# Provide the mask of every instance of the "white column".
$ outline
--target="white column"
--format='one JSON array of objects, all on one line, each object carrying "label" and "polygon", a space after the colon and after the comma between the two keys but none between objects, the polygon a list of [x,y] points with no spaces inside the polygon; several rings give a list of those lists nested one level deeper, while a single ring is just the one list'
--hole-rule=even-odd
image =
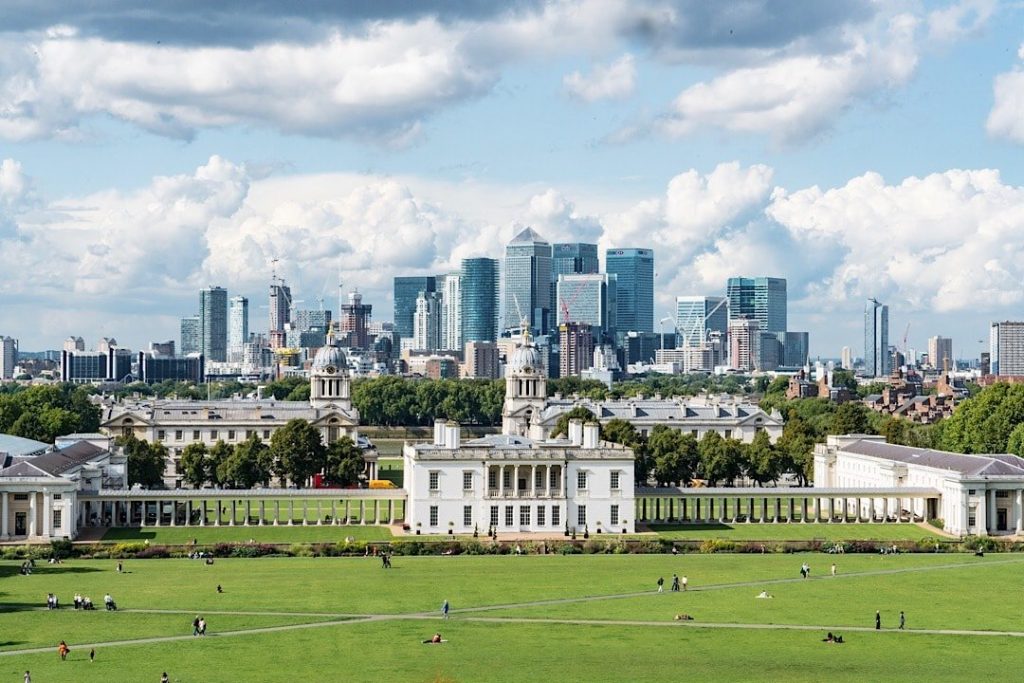
[{"label": "white column", "polygon": [[28,529],[27,529],[29,537],[37,536],[37,491],[30,491],[28,495],[29,501],[29,512]]},{"label": "white column", "polygon": [[987,518],[988,508],[988,496],[987,491],[983,491],[981,500],[976,509],[976,534],[980,536],[988,534],[988,522]]},{"label": "white column", "polygon": [[308,501],[304,498],[302,502],[303,512],[303,516],[302,525],[308,525]]},{"label": "white column", "polygon": [[990,534],[997,531],[997,512],[995,491],[991,489],[987,489],[985,494],[988,508],[987,513],[987,519],[988,529]]},{"label": "white column", "polygon": [[538,470],[538,466],[534,465],[529,467],[530,475],[530,498],[536,498],[536,475]]},{"label": "white column", "polygon": [[6,540],[10,538],[9,529],[9,523],[8,492],[4,491],[0,493],[0,540]]},{"label": "white column", "polygon": [[366,515],[365,500],[360,499],[359,503],[360,517],[360,524],[365,525],[366,523]]},{"label": "white column", "polygon": [[43,502],[42,529],[42,535],[47,538],[51,538],[52,524],[52,495],[49,491],[45,490],[42,492]]},{"label": "white column", "polygon": [[498,466],[498,472],[497,476],[498,480],[498,489],[499,497],[504,499],[504,472],[505,468],[503,464],[502,466]]},{"label": "white column", "polygon": [[514,466],[513,483],[512,481],[513,487],[514,497],[518,498],[519,494],[518,483],[519,479],[520,465],[516,464]]},{"label": "white column", "polygon": [[[1018,535],[1024,534],[1024,489],[1020,489],[1016,491],[1015,500],[1015,533]],[[6,499],[4,505],[4,531],[6,534]]]}]

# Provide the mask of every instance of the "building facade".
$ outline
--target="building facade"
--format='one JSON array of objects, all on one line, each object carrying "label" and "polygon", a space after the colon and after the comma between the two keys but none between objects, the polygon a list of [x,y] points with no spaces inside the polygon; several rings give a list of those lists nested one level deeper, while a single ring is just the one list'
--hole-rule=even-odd
[{"label": "building facade", "polygon": [[599,272],[598,244],[584,243],[554,243],[552,247],[553,258],[552,267],[552,276],[556,280],[559,275],[578,274],[593,274]]},{"label": "building facade", "polygon": [[594,345],[594,335],[592,327],[585,323],[567,322],[561,324],[559,328],[560,352],[559,358],[560,364],[560,377],[578,376],[593,365]]},{"label": "building facade", "polygon": [[440,340],[439,349],[461,351],[463,346],[462,331],[462,318],[463,314],[461,290],[461,273],[451,273],[437,278],[441,283],[440,329]]},{"label": "building facade", "polygon": [[613,337],[617,327],[617,277],[594,272],[593,274],[559,274],[556,287],[556,300],[558,308],[557,324],[573,323],[589,325],[598,335],[609,338]]},{"label": "building facade", "polygon": [[761,353],[761,337],[760,324],[757,320],[750,318],[736,318],[729,321],[730,364],[733,369],[743,372],[748,372],[760,369],[762,360]]},{"label": "building facade", "polygon": [[138,380],[149,384],[153,384],[169,380],[177,382],[193,382],[198,384],[203,382],[205,375],[205,360],[202,354],[194,354],[190,356],[179,356],[158,354],[151,352],[139,352],[137,359]]},{"label": "building facade", "polygon": [[[351,291],[348,296],[348,304],[342,304],[339,325],[339,338],[345,341],[345,346],[358,349],[368,349],[370,345],[368,332],[373,306],[363,303],[362,296],[358,291]],[[328,330],[330,326],[329,314],[327,319],[321,329]]]},{"label": "building facade", "polygon": [[869,299],[865,311],[865,341],[864,374],[869,377],[886,377],[890,373],[892,360],[889,353],[888,318],[888,306],[881,303],[875,299]]},{"label": "building facade", "polygon": [[244,344],[249,340],[249,303],[247,298],[243,296],[230,297],[228,315],[228,361],[240,364],[242,357]]},{"label": "building facade", "polygon": [[617,300],[616,327],[622,331],[654,332],[654,253],[651,249],[635,248],[626,249],[607,249],[606,254],[605,272],[616,277]]},{"label": "building facade", "polygon": [[552,290],[552,246],[532,228],[526,228],[518,234],[506,246],[504,264],[504,329],[519,329],[524,319],[540,334],[546,334],[552,329],[553,323],[551,294]]},{"label": "building facade", "polygon": [[484,258],[472,258],[462,260],[460,273],[461,285],[461,313],[462,327],[461,334],[463,345],[472,342],[495,342],[498,336],[500,273],[499,263],[496,259]]},{"label": "building facade", "polygon": [[209,361],[218,362],[226,362],[227,358],[228,318],[228,301],[227,290],[221,287],[212,286],[200,291],[200,334],[201,352]]},{"label": "building facade", "polygon": [[934,336],[928,339],[928,360],[932,367],[938,369],[953,369],[954,365],[953,360],[953,342],[951,338],[947,338],[940,336]]},{"label": "building facade", "polygon": [[[393,290],[394,312],[394,330],[400,339],[413,339],[414,318],[417,302],[420,292],[432,293],[436,291],[436,281],[434,276],[403,276],[394,278]],[[400,343],[396,341],[395,347]]]},{"label": "building facade", "polygon": [[270,284],[268,301],[269,309],[268,332],[271,348],[278,348],[285,345],[285,335],[286,327],[291,321],[292,296],[290,287],[285,284],[284,280],[275,279]]},{"label": "building facade", "polygon": [[999,376],[1024,376],[1024,322],[1003,321],[991,324],[990,333],[990,360],[991,374]]},{"label": "building facade", "polygon": [[9,380],[14,379],[14,374],[18,359],[18,344],[17,340],[11,337],[0,335],[0,380]]},{"label": "building facade", "polygon": [[495,342],[485,341],[470,341],[465,344],[464,351],[463,376],[467,378],[476,378],[497,379],[500,375],[499,349]]},{"label": "building facade", "polygon": [[676,303],[675,325],[682,346],[698,347],[708,342],[711,332],[718,332],[723,337],[727,335],[729,314],[728,301],[727,297],[707,296],[677,296]]},{"label": "building facade", "polygon": [[787,281],[783,278],[765,277],[748,278],[744,277],[734,277],[727,280],[727,293],[730,320],[747,317],[758,321],[761,332],[780,333],[787,331],[788,315]]},{"label": "building facade", "polygon": [[179,347],[182,355],[188,355],[194,353],[201,353],[201,326],[199,316],[189,316],[181,319],[180,324],[180,342]]},{"label": "building facade", "polygon": [[419,351],[431,351],[440,349],[441,337],[441,294],[434,292],[425,292],[420,292],[416,302],[416,309],[414,315],[414,323],[411,349]]}]

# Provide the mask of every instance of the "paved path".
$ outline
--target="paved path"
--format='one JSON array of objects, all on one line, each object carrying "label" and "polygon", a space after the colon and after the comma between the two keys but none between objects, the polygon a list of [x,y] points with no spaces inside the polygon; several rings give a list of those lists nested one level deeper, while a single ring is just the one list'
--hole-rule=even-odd
[{"label": "paved path", "polygon": [[[574,625],[736,629],[755,630],[791,630],[825,632],[875,632],[873,627],[785,624],[759,624],[626,620],[607,620],[531,617],[482,617],[473,615],[480,612],[619,599],[652,595],[653,590],[639,592],[530,601],[519,603],[461,608],[450,612],[461,621],[485,623],[516,623]],[[200,614],[268,616],[301,616],[321,618],[321,621],[218,632],[201,637],[186,635],[161,636],[90,643],[75,643],[74,649],[97,648],[218,638],[398,620],[439,620],[439,611],[389,614],[351,614],[296,612],[214,611],[199,609]],[[787,578],[706,585],[692,588],[693,592],[824,580],[833,581],[860,577],[899,574],[983,566],[1024,563],[1024,558],[986,561],[982,564],[970,561],[926,566],[875,570],[829,576],[820,576],[809,579]],[[955,629],[908,629],[901,632],[907,634],[1024,637],[1024,631],[982,631]],[[0,657],[53,652],[54,646],[0,651]],[[195,614],[197,610],[140,609],[122,611],[163,614]],[[884,629],[882,633],[901,633],[894,629]]]}]

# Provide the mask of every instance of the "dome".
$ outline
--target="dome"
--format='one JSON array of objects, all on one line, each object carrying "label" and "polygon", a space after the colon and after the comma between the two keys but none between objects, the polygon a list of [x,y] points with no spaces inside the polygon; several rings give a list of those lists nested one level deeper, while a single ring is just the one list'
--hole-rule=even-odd
[{"label": "dome", "polygon": [[524,345],[520,345],[516,347],[512,354],[508,364],[508,370],[512,373],[531,373],[540,372],[544,365],[539,351],[536,346],[529,344]]},{"label": "dome", "polygon": [[320,348],[315,357],[311,368],[313,372],[322,372],[332,368],[337,371],[347,368],[347,360],[345,355],[340,348],[332,345],[328,345]]}]

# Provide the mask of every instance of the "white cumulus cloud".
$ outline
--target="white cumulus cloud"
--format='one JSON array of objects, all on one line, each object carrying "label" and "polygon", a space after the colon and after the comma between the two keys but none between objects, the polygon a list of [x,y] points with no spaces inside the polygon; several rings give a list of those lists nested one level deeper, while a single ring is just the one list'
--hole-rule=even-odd
[{"label": "white cumulus cloud", "polygon": [[635,88],[636,74],[635,58],[630,54],[626,54],[611,64],[594,66],[589,74],[583,74],[579,70],[565,76],[563,82],[566,92],[574,98],[587,102],[592,102],[605,99],[620,99],[630,96]]},{"label": "white cumulus cloud", "polygon": [[[987,129],[990,135],[1024,143],[1024,64],[1018,64],[1011,71],[997,75],[994,81],[994,104],[987,120]],[[1024,43],[1018,49],[1018,58],[1024,62]]]}]

